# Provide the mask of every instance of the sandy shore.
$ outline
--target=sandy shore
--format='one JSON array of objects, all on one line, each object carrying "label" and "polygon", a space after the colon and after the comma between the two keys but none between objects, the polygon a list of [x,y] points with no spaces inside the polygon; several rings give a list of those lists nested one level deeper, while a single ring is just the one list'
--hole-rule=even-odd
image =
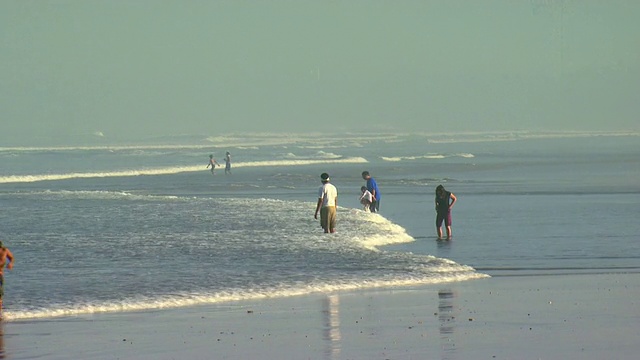
[{"label": "sandy shore", "polygon": [[418,288],[388,289],[232,303],[139,313],[99,314],[81,317],[26,321],[4,322],[0,336],[3,358],[16,359],[363,359],[637,359],[640,347],[640,274],[586,274],[545,276],[499,277],[466,282],[423,286]]}]

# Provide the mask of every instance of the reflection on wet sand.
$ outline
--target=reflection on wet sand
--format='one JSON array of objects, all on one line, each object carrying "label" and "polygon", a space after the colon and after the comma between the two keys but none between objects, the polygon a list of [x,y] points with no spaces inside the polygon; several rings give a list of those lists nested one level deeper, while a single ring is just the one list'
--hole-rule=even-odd
[{"label": "reflection on wet sand", "polygon": [[438,240],[437,243],[437,255],[438,257],[447,258],[451,255],[453,240]]},{"label": "reflection on wet sand", "polygon": [[4,335],[4,324],[1,320],[0,323],[0,359],[4,359],[5,357]]},{"label": "reflection on wet sand", "polygon": [[441,342],[442,358],[444,360],[451,360],[455,358],[456,343],[455,342],[455,334],[456,320],[454,304],[455,294],[451,289],[443,289],[438,292],[439,301],[438,306],[438,314],[440,338]]},{"label": "reflection on wet sand", "polygon": [[327,345],[325,352],[326,359],[335,360],[340,358],[340,343],[341,339],[339,311],[339,296],[335,294],[326,297],[323,301],[324,327],[323,332],[323,337]]}]

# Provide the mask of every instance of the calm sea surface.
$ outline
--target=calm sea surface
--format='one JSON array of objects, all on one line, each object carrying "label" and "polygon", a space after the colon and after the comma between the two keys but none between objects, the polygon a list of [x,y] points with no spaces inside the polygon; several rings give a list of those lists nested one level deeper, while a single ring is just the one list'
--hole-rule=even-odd
[{"label": "calm sea surface", "polygon": [[[500,134],[335,136],[259,135],[206,139],[181,137],[170,142],[59,148],[0,148],[0,201],[3,211],[0,236],[16,257],[16,267],[5,275],[5,305],[7,319],[45,318],[64,315],[151,309],[377,287],[389,287],[472,280],[490,275],[639,272],[640,266],[640,134],[560,134],[504,133]],[[339,191],[338,234],[325,236],[313,216],[320,173],[327,171]],[[441,183],[459,199],[453,210],[453,241],[438,241],[435,236],[434,188]],[[358,199],[362,170],[369,170],[381,187],[381,215],[360,212]],[[206,168],[209,153],[221,161],[226,150],[232,152],[232,175],[225,175],[223,166],[213,176]]]}]

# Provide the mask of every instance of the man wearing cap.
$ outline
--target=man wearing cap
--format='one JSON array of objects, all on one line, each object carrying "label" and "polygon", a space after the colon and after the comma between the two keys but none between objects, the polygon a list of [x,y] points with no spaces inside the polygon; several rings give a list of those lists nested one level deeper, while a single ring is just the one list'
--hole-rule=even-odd
[{"label": "man wearing cap", "polygon": [[337,198],[338,194],[337,189],[334,185],[330,183],[330,179],[328,173],[323,173],[321,176],[321,181],[323,185],[319,188],[318,195],[318,200],[314,216],[316,220],[318,217],[318,212],[320,212],[320,223],[325,233],[336,233],[336,216]]},{"label": "man wearing cap", "polygon": [[10,250],[3,245],[2,241],[0,241],[0,318],[1,320],[2,303],[4,292],[3,288],[4,282],[3,270],[5,266],[10,270],[13,268],[14,260],[13,255]]}]

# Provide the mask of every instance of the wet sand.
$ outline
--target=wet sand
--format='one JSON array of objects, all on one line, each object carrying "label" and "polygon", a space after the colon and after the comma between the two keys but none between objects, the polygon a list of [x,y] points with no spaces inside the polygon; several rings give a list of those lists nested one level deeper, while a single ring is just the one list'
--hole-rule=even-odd
[{"label": "wet sand", "polygon": [[519,276],[496,277],[465,282],[423,286],[417,288],[383,289],[220,304],[158,311],[107,314],[42,320],[7,322],[2,324],[0,340],[2,358],[17,359],[369,359],[635,359],[640,351],[640,274],[585,274],[581,275]]}]

